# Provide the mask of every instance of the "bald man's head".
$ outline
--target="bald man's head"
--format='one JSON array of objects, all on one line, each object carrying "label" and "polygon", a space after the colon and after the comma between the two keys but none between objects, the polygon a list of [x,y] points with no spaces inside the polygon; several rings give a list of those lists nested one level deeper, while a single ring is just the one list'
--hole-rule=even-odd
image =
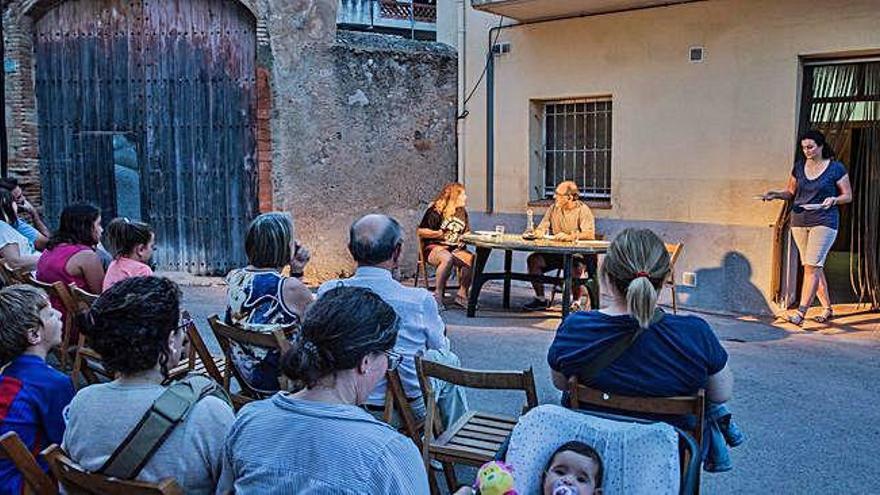
[{"label": "bald man's head", "polygon": [[370,214],[362,217],[353,223],[350,230],[349,250],[357,264],[369,266],[381,264],[392,259],[397,248],[402,243],[402,236],[400,224],[394,219],[386,215],[378,214]]}]

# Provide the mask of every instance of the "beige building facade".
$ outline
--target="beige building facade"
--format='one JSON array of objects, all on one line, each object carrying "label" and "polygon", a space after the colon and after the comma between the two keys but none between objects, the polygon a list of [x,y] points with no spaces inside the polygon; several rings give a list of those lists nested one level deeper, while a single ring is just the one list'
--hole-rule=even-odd
[{"label": "beige building facade", "polygon": [[[728,311],[768,313],[779,309],[773,302],[774,232],[781,205],[757,201],[753,197],[769,189],[783,187],[795,158],[805,65],[816,59],[859,59],[880,55],[880,0],[714,0],[683,2],[580,0],[438,0],[438,40],[456,47],[459,53],[459,176],[467,186],[471,209],[491,214],[476,221],[521,223],[527,207],[539,208],[558,179],[575,179],[584,186],[597,218],[598,230],[609,236],[628,226],[651,227],[669,241],[686,243],[677,272],[682,302],[687,306]],[[491,43],[497,53],[487,62]]]}]

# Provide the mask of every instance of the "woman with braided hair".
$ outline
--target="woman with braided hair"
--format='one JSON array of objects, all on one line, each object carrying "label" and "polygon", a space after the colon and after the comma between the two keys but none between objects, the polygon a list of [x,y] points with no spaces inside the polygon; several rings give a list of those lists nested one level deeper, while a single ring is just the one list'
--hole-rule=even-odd
[{"label": "woman with braided hair", "polygon": [[242,408],[227,438],[224,471],[234,478],[234,492],[239,493],[279,494],[294,493],[364,493],[429,494],[427,475],[418,450],[413,442],[360,407],[389,368],[396,368],[401,358],[392,351],[397,335],[398,317],[392,308],[370,289],[340,286],[326,292],[307,309],[299,336],[282,359],[282,371],[291,379],[303,383],[306,387],[296,393],[278,392],[270,399],[251,403]]},{"label": "woman with braided hair", "polygon": [[[112,286],[97,299],[83,318],[82,330],[89,339],[92,347],[101,355],[104,366],[117,377],[114,381],[85,387],[75,396],[68,410],[68,422],[62,446],[72,459],[89,471],[99,471],[159,398],[166,390],[165,381],[168,371],[178,364],[182,352],[185,329],[189,321],[180,322],[180,304],[181,292],[175,283],[167,279],[149,276],[127,278]],[[208,494],[220,490],[223,439],[234,419],[234,414],[229,404],[210,394],[197,401],[179,425],[175,426],[139,472],[137,479],[154,482],[172,476],[186,493]]]}]

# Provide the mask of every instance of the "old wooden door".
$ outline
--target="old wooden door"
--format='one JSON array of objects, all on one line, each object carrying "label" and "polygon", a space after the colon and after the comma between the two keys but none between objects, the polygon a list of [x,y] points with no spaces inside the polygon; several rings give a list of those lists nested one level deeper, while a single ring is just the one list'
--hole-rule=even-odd
[{"label": "old wooden door", "polygon": [[118,215],[144,219],[155,227],[158,245],[154,260],[159,269],[188,271],[197,274],[221,274],[244,262],[243,242],[246,225],[254,215],[256,202],[255,147],[255,20],[236,0],[69,0],[51,9],[36,22],[35,51],[41,173],[47,218],[56,222],[64,205],[77,201],[90,201],[101,206],[105,222]]}]

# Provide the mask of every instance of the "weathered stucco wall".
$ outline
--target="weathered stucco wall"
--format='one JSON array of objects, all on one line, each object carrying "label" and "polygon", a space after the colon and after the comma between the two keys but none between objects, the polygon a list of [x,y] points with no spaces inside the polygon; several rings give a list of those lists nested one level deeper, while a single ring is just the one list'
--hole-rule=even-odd
[{"label": "weathered stucco wall", "polygon": [[[257,154],[260,210],[288,210],[294,215],[299,239],[312,250],[312,262],[307,270],[307,279],[318,281],[353,269],[346,247],[349,223],[362,214],[379,211],[389,213],[402,221],[408,238],[402,272],[415,271],[414,228],[428,202],[445,183],[456,179],[456,137],[455,132],[457,68],[455,51],[443,44],[414,42],[398,38],[336,31],[337,0],[241,0],[256,18],[257,48]],[[31,197],[39,198],[40,184],[37,109],[33,85],[33,17],[56,4],[58,0],[7,0],[2,2],[7,66],[6,107],[10,146],[10,174],[23,180]]]},{"label": "weathered stucco wall", "polygon": [[414,231],[425,207],[444,183],[455,179],[456,154],[455,148],[456,59],[454,51],[441,44],[412,42],[392,37],[335,31],[335,1],[331,9],[297,10],[284,2],[275,2],[268,25],[272,49],[272,74],[275,102],[273,113],[273,171],[275,208],[293,211],[298,238],[313,251],[312,262],[307,270],[307,279],[320,280],[350,272],[353,266],[347,250],[348,227],[354,219],[368,212],[386,212],[402,221],[408,240],[402,271],[412,272],[415,266]]}]

